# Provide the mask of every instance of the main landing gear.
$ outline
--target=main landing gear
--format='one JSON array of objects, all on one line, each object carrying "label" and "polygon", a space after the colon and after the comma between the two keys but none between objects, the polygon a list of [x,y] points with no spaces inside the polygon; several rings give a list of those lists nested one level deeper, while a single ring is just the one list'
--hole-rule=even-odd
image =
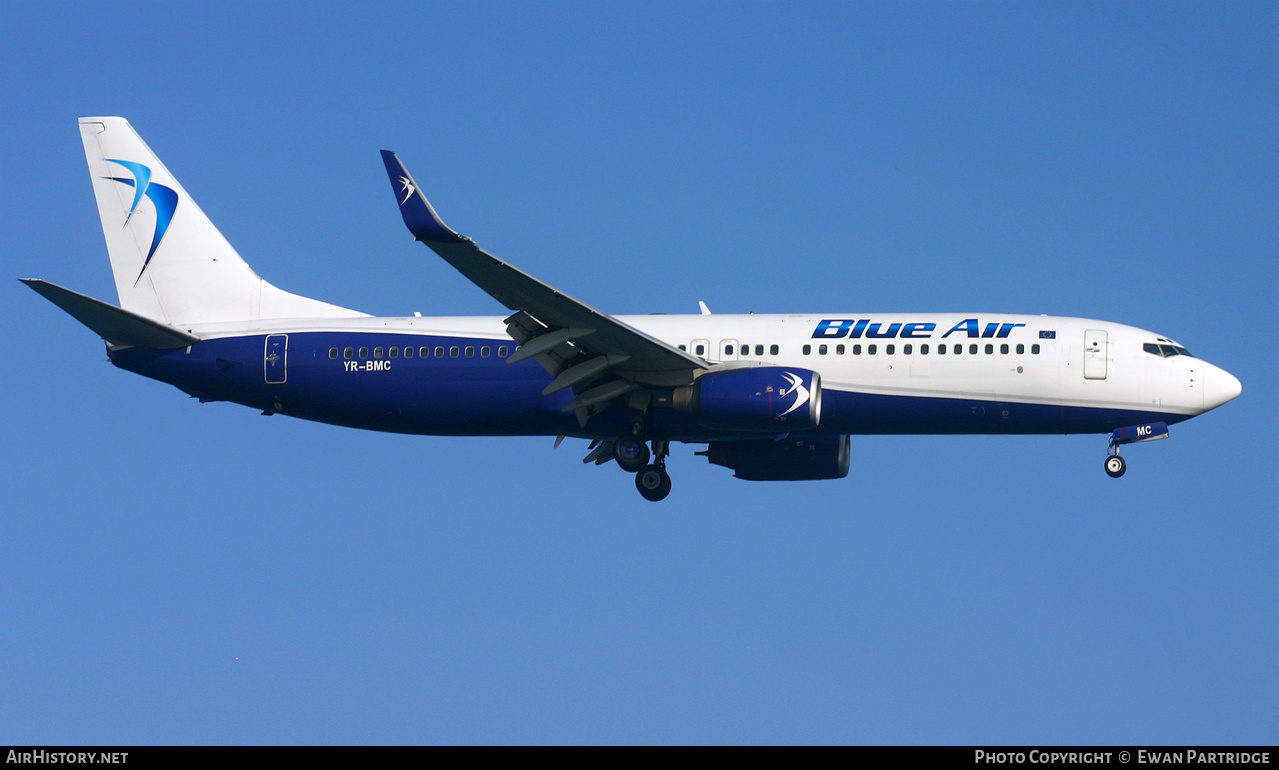
[{"label": "main landing gear", "polygon": [[1126,468],[1126,463],[1122,457],[1117,453],[1117,446],[1116,453],[1107,456],[1104,466],[1107,474],[1113,478],[1118,478],[1125,474]]},{"label": "main landing gear", "polygon": [[[669,445],[667,441],[654,439],[652,455],[654,462],[648,465],[650,454],[648,449],[641,440],[633,437],[624,437],[615,443],[615,455],[620,466],[629,472],[634,472],[636,488],[646,500],[656,502],[665,499],[671,491],[672,481],[665,467],[665,459],[669,452]],[[642,451],[633,458],[629,456],[631,447],[624,447],[631,442],[636,443]],[[626,463],[621,459],[624,454],[629,455]]]},{"label": "main landing gear", "polygon": [[655,502],[660,501],[669,495],[672,487],[672,481],[664,466],[655,464],[646,466],[634,475],[636,486],[641,495],[647,500]]},{"label": "main landing gear", "polygon": [[625,471],[634,473],[639,471],[649,464],[650,452],[643,440],[632,436],[625,436],[614,441],[614,458],[619,466]]}]

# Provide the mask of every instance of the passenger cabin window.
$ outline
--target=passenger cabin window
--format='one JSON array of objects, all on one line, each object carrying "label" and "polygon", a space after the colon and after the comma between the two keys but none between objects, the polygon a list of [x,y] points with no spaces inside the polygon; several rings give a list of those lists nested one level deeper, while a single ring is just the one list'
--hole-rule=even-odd
[{"label": "passenger cabin window", "polygon": [[374,348],[373,355],[374,359],[380,359],[384,357],[384,349],[380,346]]},{"label": "passenger cabin window", "polygon": [[947,348],[945,343],[938,345],[937,351],[938,355],[945,355]]},{"label": "passenger cabin window", "polygon": [[499,346],[498,351],[498,356],[502,358],[506,358],[508,354],[508,346]]},{"label": "passenger cabin window", "polygon": [[1018,344],[1016,347],[1016,354],[1020,355],[1024,354],[1025,348],[1024,344]]},{"label": "passenger cabin window", "polygon": [[[445,353],[445,348],[442,346],[437,346],[434,350],[434,356],[438,358],[444,357]],[[452,354],[456,357],[456,351]],[[458,349],[454,348],[452,349],[455,351]]]},{"label": "passenger cabin window", "polygon": [[1033,355],[1038,355],[1040,352],[1040,344],[1033,344],[1031,350]]},{"label": "passenger cabin window", "polygon": [[811,345],[805,344],[802,349],[803,355],[811,355]]},{"label": "passenger cabin window", "polygon": [[953,347],[953,353],[957,355],[962,354],[963,348],[962,344],[955,343]]},{"label": "passenger cabin window", "polygon": [[354,355],[354,349],[351,347],[346,347],[343,351],[343,355],[344,359],[352,359]]},{"label": "passenger cabin window", "polygon": [[862,355],[862,346],[859,344],[854,344],[852,351],[853,355]]},{"label": "passenger cabin window", "polygon": [[764,352],[764,345],[755,345],[755,356],[763,356]]},{"label": "passenger cabin window", "polygon": [[1005,343],[1006,344],[1001,344],[1000,349],[1001,354],[1009,354],[1009,345]]},{"label": "passenger cabin window", "polygon": [[455,358],[459,356],[460,350],[459,346],[451,346],[449,350],[449,357]]},{"label": "passenger cabin window", "polygon": [[359,359],[367,359],[369,354],[369,348],[365,347],[361,347],[359,350]]},{"label": "passenger cabin window", "polygon": [[744,356],[750,354],[750,346],[743,344],[740,349],[740,354]]},{"label": "passenger cabin window", "polygon": [[886,355],[894,355],[895,351],[895,344],[886,344]]},{"label": "passenger cabin window", "polygon": [[775,356],[779,354],[779,346],[775,344],[770,346],[770,354]]},{"label": "passenger cabin window", "polygon": [[921,355],[927,355],[929,352],[929,344],[921,344],[920,351]]},{"label": "passenger cabin window", "polygon": [[868,355],[875,355],[877,352],[877,345],[873,344],[869,344],[867,348]]},{"label": "passenger cabin window", "polygon": [[388,349],[388,354],[389,358],[397,358],[399,355],[399,348],[394,346]]},{"label": "passenger cabin window", "polygon": [[338,348],[329,348],[329,359],[338,359]]},{"label": "passenger cabin window", "polygon": [[695,354],[700,357],[705,355],[705,346],[701,344],[697,345],[695,350]]},{"label": "passenger cabin window", "polygon": [[912,354],[912,349],[913,349],[911,344],[907,344],[903,346],[903,354],[908,355]]},{"label": "passenger cabin window", "polygon": [[828,346],[824,344],[821,344],[818,349],[819,355],[826,355],[828,351]]},{"label": "passenger cabin window", "polygon": [[971,344],[969,347],[969,354],[974,355],[978,353],[978,344]]},{"label": "passenger cabin window", "polygon": [[465,357],[469,358],[474,357],[475,353],[475,348],[472,346],[466,346],[465,351]]},{"label": "passenger cabin window", "polygon": [[486,358],[491,356],[491,346],[483,346],[480,351],[481,357]]},{"label": "passenger cabin window", "polygon": [[993,354],[994,350],[993,344],[986,344],[984,353],[988,355]]},{"label": "passenger cabin window", "polygon": [[838,344],[835,351],[837,355],[844,355],[846,349],[844,344]]}]

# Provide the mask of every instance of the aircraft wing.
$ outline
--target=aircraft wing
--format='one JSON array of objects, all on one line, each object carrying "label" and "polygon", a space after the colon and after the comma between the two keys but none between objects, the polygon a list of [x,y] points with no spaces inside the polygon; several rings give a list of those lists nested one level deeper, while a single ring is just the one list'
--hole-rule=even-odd
[{"label": "aircraft wing", "polygon": [[[507,361],[513,362],[533,357],[557,377],[547,392],[573,385],[579,392],[578,405],[592,391],[579,388],[597,381],[610,371],[633,383],[671,386],[692,382],[694,371],[711,368],[707,362],[643,332],[560,291],[479,248],[472,239],[460,235],[444,224],[395,153],[383,150],[382,155],[403,219],[410,232],[487,293],[516,313],[507,320],[508,330],[521,346]],[[599,397],[623,386],[606,384],[593,388]],[[592,403],[606,402],[628,391],[624,390]]]}]

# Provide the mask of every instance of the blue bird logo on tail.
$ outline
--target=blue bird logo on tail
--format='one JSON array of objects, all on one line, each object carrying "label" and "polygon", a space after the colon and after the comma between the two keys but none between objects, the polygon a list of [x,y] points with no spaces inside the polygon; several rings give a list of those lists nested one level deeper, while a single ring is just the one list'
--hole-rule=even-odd
[{"label": "blue bird logo on tail", "polygon": [[150,199],[155,207],[156,215],[155,229],[150,247],[135,283],[140,280],[170,224],[177,205],[179,196],[173,189],[161,184],[151,182],[151,169],[145,165],[129,161],[114,159],[103,159],[109,162],[118,164],[133,174],[133,179],[118,177],[103,177],[135,188],[134,197],[125,222],[127,226],[143,197]]}]

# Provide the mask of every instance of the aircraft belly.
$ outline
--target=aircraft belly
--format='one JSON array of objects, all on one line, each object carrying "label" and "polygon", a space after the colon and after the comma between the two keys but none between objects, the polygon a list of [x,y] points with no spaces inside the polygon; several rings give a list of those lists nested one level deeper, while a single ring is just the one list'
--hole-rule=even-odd
[{"label": "aircraft belly", "polygon": [[828,387],[823,390],[823,417],[819,430],[824,433],[877,434],[1047,434],[1108,432],[1117,427],[1157,419],[1171,424],[1192,416],[1123,406],[1082,405],[989,398],[973,398],[857,392]]}]

